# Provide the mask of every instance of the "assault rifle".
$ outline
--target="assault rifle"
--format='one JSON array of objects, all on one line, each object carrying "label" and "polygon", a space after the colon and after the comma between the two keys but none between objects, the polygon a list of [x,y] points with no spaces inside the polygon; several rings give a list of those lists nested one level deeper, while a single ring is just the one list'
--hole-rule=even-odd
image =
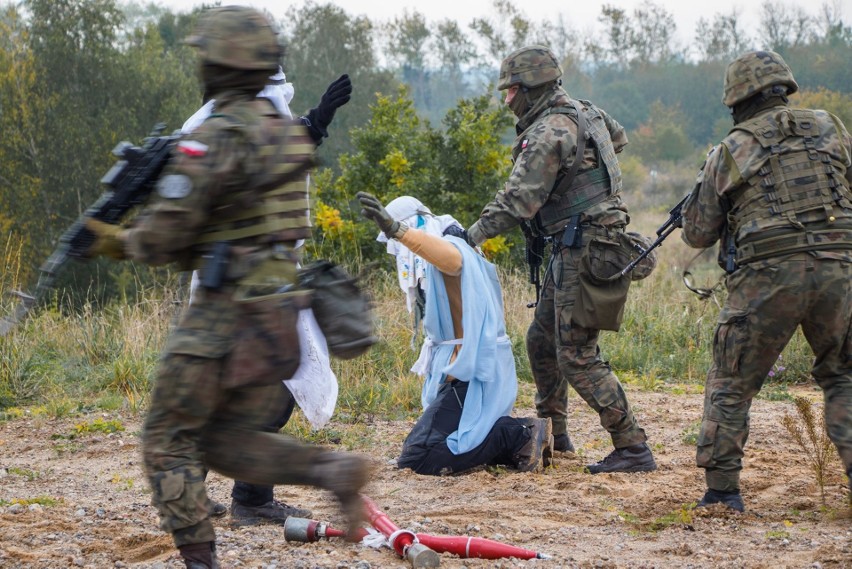
[{"label": "assault rifle", "polygon": [[656,230],[657,239],[646,249],[636,245],[639,255],[620,271],[618,275],[621,278],[632,270],[645,258],[649,255],[652,250],[660,246],[665,239],[677,228],[683,227],[682,212],[683,206],[691,194],[686,194],[669,212],[669,218],[661,227]]},{"label": "assault rifle", "polygon": [[58,274],[70,259],[85,259],[97,236],[85,227],[86,218],[92,218],[111,224],[119,223],[131,209],[146,202],[154,188],[157,178],[167,163],[178,135],[160,136],[166,125],[161,123],[156,125],[141,147],[135,146],[128,142],[120,142],[112,152],[119,159],[101,180],[108,188],[95,203],[86,210],[60,237],[58,246],[39,269],[40,275],[33,296],[16,290],[13,294],[19,297],[19,303],[11,317],[0,318],[0,336],[4,336],[17,324],[25,318],[30,309],[43,299],[46,292],[52,289]]},{"label": "assault rifle", "polygon": [[542,285],[541,284],[540,269],[543,262],[544,252],[546,244],[546,237],[539,235],[533,236],[532,233],[526,235],[526,243],[525,256],[529,269],[529,282],[534,285],[536,293],[536,301],[527,304],[528,309],[536,307],[540,299]]}]

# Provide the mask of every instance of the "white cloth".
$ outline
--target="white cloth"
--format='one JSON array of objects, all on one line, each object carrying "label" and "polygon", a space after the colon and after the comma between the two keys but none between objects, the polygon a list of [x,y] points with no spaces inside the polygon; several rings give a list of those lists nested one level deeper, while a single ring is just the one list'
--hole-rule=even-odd
[{"label": "white cloth", "polygon": [[[292,83],[287,82],[283,70],[279,67],[279,72],[270,77],[270,82],[257,96],[268,98],[278,110],[285,116],[292,118],[292,113],[289,107],[289,103],[292,99],[294,95],[294,88]],[[181,133],[186,134],[192,132],[210,116],[214,107],[215,99],[211,99],[196,111],[190,118],[186,120],[181,129]]]},{"label": "white cloth", "polygon": [[[320,429],[329,421],[335,409],[339,390],[337,378],[330,366],[329,354],[324,336],[321,332],[311,309],[304,309],[299,312],[298,323],[301,358],[299,367],[292,378],[282,380],[289,390],[307,419],[315,429]],[[283,71],[279,66],[279,72],[270,77],[270,83],[260,92],[258,96],[269,98],[278,110],[287,117],[293,117],[288,105],[294,94],[293,84],[287,82]],[[212,112],[215,100],[211,99],[190,117],[184,124],[181,131],[186,135],[202,124]],[[190,304],[199,282],[198,271],[193,271],[190,289]],[[304,241],[300,240],[295,246],[299,247]]]},{"label": "white cloth", "polygon": [[[426,293],[429,283],[424,279],[428,263],[423,259],[412,252],[398,241],[394,239],[388,239],[381,231],[377,237],[377,241],[387,244],[387,252],[396,257],[398,282],[401,289],[406,295],[406,304],[408,311],[412,313],[418,287]],[[450,215],[434,216],[428,208],[415,198],[408,196],[402,196],[391,201],[385,208],[394,220],[405,222],[409,227],[418,229],[439,237],[443,237],[443,232],[452,225],[463,227]]]}]

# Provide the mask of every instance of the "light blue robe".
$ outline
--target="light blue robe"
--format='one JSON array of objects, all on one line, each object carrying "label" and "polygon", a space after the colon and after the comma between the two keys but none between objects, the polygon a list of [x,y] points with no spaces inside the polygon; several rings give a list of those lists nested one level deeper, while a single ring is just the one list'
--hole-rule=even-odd
[{"label": "light blue robe", "polygon": [[424,409],[435,399],[438,389],[448,375],[469,383],[468,390],[458,429],[447,438],[447,445],[454,454],[461,454],[469,451],[481,444],[499,417],[510,415],[517,395],[517,381],[515,364],[510,341],[506,334],[502,294],[495,267],[461,239],[451,236],[444,236],[462,253],[461,291],[464,335],[462,345],[454,362],[450,362],[456,342],[449,302],[444,280],[438,270],[430,264],[427,270],[428,287],[426,293],[424,325],[427,336],[434,343],[421,397]]}]

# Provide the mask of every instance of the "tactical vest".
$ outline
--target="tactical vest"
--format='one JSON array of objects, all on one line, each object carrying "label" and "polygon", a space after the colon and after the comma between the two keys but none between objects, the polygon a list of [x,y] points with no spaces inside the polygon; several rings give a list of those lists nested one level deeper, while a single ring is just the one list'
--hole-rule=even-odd
[{"label": "tactical vest", "polygon": [[[296,240],[310,237],[309,202],[305,175],[312,166],[315,144],[302,124],[277,115],[261,114],[251,105],[238,105],[227,109],[228,115],[214,114],[208,120],[221,117],[228,124],[225,128],[236,132],[246,152],[243,164],[246,182],[243,187],[225,194],[210,215],[210,220],[197,239],[195,249],[200,251],[209,250],[212,243],[225,242],[237,247],[243,246],[253,251],[244,258],[231,258],[230,279],[245,277],[269,261],[275,261],[269,270],[276,274],[284,273],[288,278],[295,279],[297,256],[291,249]],[[203,259],[196,259],[195,267],[203,265]]]},{"label": "tactical vest", "polygon": [[[530,226],[535,235],[551,235],[563,230],[569,218],[586,210],[592,206],[602,202],[609,197],[620,192],[622,187],[622,176],[611,137],[604,120],[597,108],[588,101],[571,99],[570,106],[555,107],[546,111],[545,115],[555,113],[565,114],[578,124],[578,150],[584,148],[584,141],[579,140],[583,132],[586,139],[590,140],[596,155],[597,167],[571,175],[572,164],[563,164],[553,189],[545,203],[531,221]],[[583,157],[579,151],[574,159],[582,162]],[[581,128],[579,119],[584,121]]]},{"label": "tactical vest", "polygon": [[766,113],[734,127],[730,133],[740,131],[748,133],[761,145],[761,152],[756,156],[752,153],[738,152],[726,141],[729,150],[746,184],[740,196],[736,197],[728,214],[728,226],[736,239],[738,264],[776,256],[811,250],[852,249],[852,195],[846,178],[845,151],[842,145],[842,138],[832,123],[828,132],[822,135],[816,114],[813,110],[786,108],[779,111]]}]

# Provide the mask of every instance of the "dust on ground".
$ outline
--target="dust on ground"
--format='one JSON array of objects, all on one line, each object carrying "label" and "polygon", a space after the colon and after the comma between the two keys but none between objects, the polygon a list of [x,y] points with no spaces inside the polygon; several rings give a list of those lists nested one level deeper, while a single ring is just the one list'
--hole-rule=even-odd
[{"label": "dust on ground", "polygon": [[[588,475],[581,466],[602,458],[611,448],[595,414],[575,396],[570,402],[570,432],[578,454],[557,454],[556,466],[542,473],[522,473],[496,468],[454,477],[426,477],[395,469],[392,462],[413,422],[374,421],[359,451],[375,458],[375,477],[365,491],[399,528],[436,535],[478,536],[545,553],[550,559],[462,559],[447,553],[440,555],[441,567],[550,569],[559,567],[810,568],[852,567],[852,517],[846,501],[846,482],[839,461],[832,463],[827,478],[825,506],[806,454],[794,444],[779,420],[786,414],[796,415],[791,402],[755,399],[742,483],[747,512],[741,515],[719,507],[691,509],[704,492],[703,472],[694,466],[694,440],[702,407],[702,395],[636,391],[628,386],[629,396],[654,452],[660,469],[653,473]],[[109,417],[123,422],[125,432],[66,437],[82,419],[22,418],[0,423],[0,568],[118,568],[173,569],[183,567],[167,535],[160,532],[141,464],[138,415],[120,413]],[[411,566],[388,548],[374,549],[333,539],[310,543],[288,543],[280,526],[229,527],[227,516],[216,520],[218,555],[223,568],[403,568]],[[342,521],[331,496],[317,489],[277,486],[276,499],[312,510],[314,518],[340,528]],[[207,482],[212,499],[229,504],[231,481],[212,473]],[[795,389],[820,405],[821,392],[810,388]],[[44,505],[12,505],[12,501],[41,499]],[[517,415],[533,416],[532,409],[519,409]],[[332,423],[333,428],[344,432],[350,426]]]}]

